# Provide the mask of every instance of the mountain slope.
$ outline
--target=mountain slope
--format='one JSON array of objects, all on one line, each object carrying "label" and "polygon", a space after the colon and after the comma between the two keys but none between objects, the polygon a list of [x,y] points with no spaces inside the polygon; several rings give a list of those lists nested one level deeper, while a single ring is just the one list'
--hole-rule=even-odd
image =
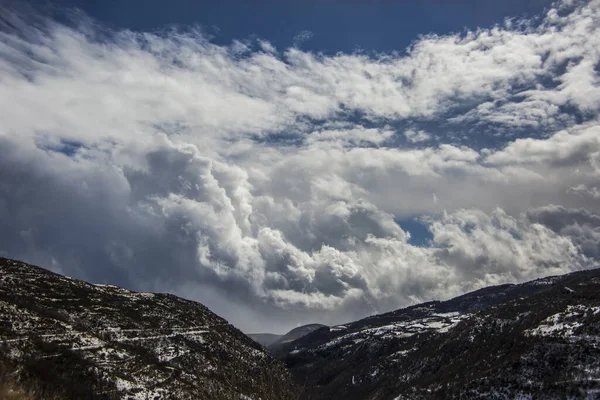
[{"label": "mountain slope", "polygon": [[326,325],[320,324],[308,324],[306,325],[300,326],[291,330],[287,333],[282,335],[264,333],[250,334],[246,334],[252,339],[266,348],[271,352],[275,352],[282,347],[320,328],[326,327]]},{"label": "mountain slope", "polygon": [[281,338],[283,335],[278,334],[262,333],[250,333],[252,334],[247,334],[247,336],[264,347],[267,347]]},{"label": "mountain slope", "polygon": [[61,276],[21,262],[0,258],[0,371],[16,371],[13,378],[36,387],[42,399],[56,393],[62,397],[80,399],[90,398],[99,399],[223,399],[253,398],[270,399],[291,398],[288,374],[280,363],[272,358],[264,349],[201,304],[166,294],[136,293],[113,286],[95,285]]},{"label": "mountain slope", "polygon": [[326,327],[326,325],[320,324],[308,324],[293,329],[279,338],[268,346],[267,347],[271,352],[275,352],[282,347],[287,345],[295,341],[316,330]]},{"label": "mountain slope", "polygon": [[519,285],[505,285],[487,288],[444,302],[431,302],[364,319],[356,322],[317,330],[280,349],[278,354],[286,363],[297,380],[312,388],[312,399],[392,399],[447,398],[484,399],[545,398],[600,398],[600,270],[591,270],[558,277],[547,278]]}]

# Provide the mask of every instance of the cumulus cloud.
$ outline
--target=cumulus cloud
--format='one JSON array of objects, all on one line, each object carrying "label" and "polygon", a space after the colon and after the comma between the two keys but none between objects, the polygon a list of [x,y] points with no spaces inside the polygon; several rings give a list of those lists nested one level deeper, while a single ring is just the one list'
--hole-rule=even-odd
[{"label": "cumulus cloud", "polygon": [[423,130],[416,131],[411,129],[404,131],[404,134],[407,140],[412,143],[425,142],[431,139],[431,135]]},{"label": "cumulus cloud", "polygon": [[599,188],[594,186],[592,187],[587,187],[587,186],[583,184],[579,184],[579,185],[571,187],[568,189],[572,192],[583,196],[588,196],[595,199],[599,199],[600,197],[600,190]]},{"label": "cumulus cloud", "polygon": [[600,214],[591,212],[584,209],[567,209],[561,206],[552,205],[531,210],[527,213],[528,219],[542,224],[560,235],[568,238],[580,248],[583,253],[589,257],[596,259],[600,259]]},{"label": "cumulus cloud", "polygon": [[[215,45],[197,31],[158,33],[113,32],[80,19],[65,23],[4,8],[0,25],[0,253],[23,259],[81,278],[124,285],[133,289],[168,291],[199,300],[247,330],[261,329],[269,322],[276,331],[301,322],[336,323],[420,301],[448,297],[489,284],[514,282],[596,266],[600,260],[597,189],[600,178],[600,134],[598,123],[599,1],[574,5],[558,4],[536,26],[530,20],[517,29],[502,25],[456,35],[421,37],[406,53],[385,55],[345,54],[327,56],[294,48],[277,50],[267,41]],[[413,246],[400,220],[419,216],[433,235],[429,247]],[[465,140],[446,132],[460,124],[476,127],[460,133]],[[533,127],[538,134],[523,137],[523,129]],[[485,137],[484,146],[465,145]],[[498,124],[505,129],[503,138],[496,138]]]}]

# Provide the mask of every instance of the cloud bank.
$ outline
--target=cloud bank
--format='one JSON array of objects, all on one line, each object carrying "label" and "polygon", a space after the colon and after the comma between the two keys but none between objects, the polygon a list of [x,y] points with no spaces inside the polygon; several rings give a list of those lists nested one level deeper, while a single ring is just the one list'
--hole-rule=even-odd
[{"label": "cloud bank", "polygon": [[[245,330],[281,330],[306,322],[337,323],[425,300],[446,298],[487,285],[519,281],[598,266],[600,259],[600,108],[600,1],[559,3],[538,20],[510,22],[457,35],[423,35],[408,50],[392,54],[342,54],[327,56],[294,48],[280,50],[263,40],[242,40],[218,47],[197,31],[134,32],[108,30],[76,14],[67,23],[6,7],[0,12],[0,252],[94,282],[109,282],[140,290],[168,291],[201,301]],[[427,246],[414,246],[401,221],[418,217],[432,234]]]}]

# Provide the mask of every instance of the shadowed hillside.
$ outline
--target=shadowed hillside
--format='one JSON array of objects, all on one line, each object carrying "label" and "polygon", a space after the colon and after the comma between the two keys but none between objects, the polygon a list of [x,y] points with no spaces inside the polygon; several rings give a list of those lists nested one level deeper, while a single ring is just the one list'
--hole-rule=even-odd
[{"label": "shadowed hillside", "polygon": [[166,294],[138,293],[107,285],[95,285],[65,277],[18,261],[0,259],[0,365],[16,388],[30,389],[39,398],[99,399],[230,399],[244,397],[268,399],[294,398],[286,370],[261,347],[201,304]]}]

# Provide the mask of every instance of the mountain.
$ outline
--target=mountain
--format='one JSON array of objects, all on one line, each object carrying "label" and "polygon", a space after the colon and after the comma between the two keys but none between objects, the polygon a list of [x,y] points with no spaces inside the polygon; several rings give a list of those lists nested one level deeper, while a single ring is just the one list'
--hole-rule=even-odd
[{"label": "mountain", "polygon": [[308,324],[293,329],[284,335],[283,335],[274,342],[267,346],[268,350],[272,352],[299,339],[312,332],[318,329],[326,327],[326,325],[320,324]]},{"label": "mountain", "polygon": [[276,353],[286,364],[296,380],[308,387],[310,399],[529,399],[600,398],[600,270],[589,270],[562,276],[546,278],[522,284],[489,287],[443,302],[429,302],[347,324],[320,328],[278,349]]},{"label": "mountain", "polygon": [[320,324],[307,324],[309,325],[304,325],[293,329],[278,339],[277,343],[282,344],[290,343],[316,330],[321,328],[326,327],[326,325]]},{"label": "mountain", "polygon": [[248,334],[249,337],[271,351],[276,351],[283,346],[288,344],[320,328],[326,327],[326,325],[320,324],[308,324],[293,329],[283,335],[263,333],[253,334]]},{"label": "mountain", "polygon": [[0,383],[9,379],[17,386],[35,389],[38,398],[107,399],[269,399],[295,398],[297,392],[292,388],[288,373],[280,362],[272,358],[266,350],[202,305],[168,294],[138,293],[107,285],[95,285],[62,276],[18,261],[0,258]]},{"label": "mountain", "polygon": [[252,334],[247,334],[247,336],[264,347],[266,347],[265,348],[279,340],[283,335],[278,334],[262,333],[250,333]]},{"label": "mountain", "polygon": [[202,305],[167,294],[138,293],[108,285],[95,285],[69,278],[17,261],[0,258],[0,398],[24,388],[35,390],[36,395],[24,398],[111,399],[297,399],[301,397],[300,385],[305,388],[303,395],[308,399],[533,399],[600,399],[600,270],[590,270],[518,284],[488,287],[450,300],[429,302],[333,327],[315,324],[299,327],[278,338],[269,349],[285,363],[298,385],[292,383],[288,371],[262,347]]}]

